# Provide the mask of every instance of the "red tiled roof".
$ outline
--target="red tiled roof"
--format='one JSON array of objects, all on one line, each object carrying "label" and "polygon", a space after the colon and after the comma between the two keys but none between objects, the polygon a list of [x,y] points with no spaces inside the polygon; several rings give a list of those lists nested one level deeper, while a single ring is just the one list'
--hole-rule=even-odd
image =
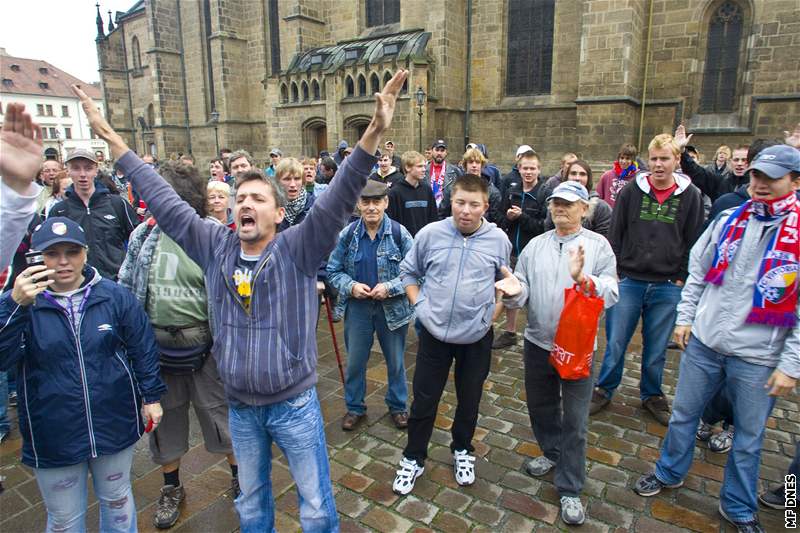
[{"label": "red tiled roof", "polygon": [[[70,85],[77,84],[91,97],[95,99],[101,99],[102,95],[99,87],[83,81],[55,67],[46,61],[1,55],[0,60],[0,77],[2,81],[0,85],[0,92],[4,93],[41,95],[74,98]],[[10,85],[4,80],[8,79],[12,81]]]}]

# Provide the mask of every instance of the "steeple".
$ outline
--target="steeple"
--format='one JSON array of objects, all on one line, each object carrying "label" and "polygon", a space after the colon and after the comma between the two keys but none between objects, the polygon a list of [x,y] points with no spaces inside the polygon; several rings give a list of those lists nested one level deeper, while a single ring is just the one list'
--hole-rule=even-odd
[{"label": "steeple", "polygon": [[110,33],[115,29],[112,16],[112,11],[110,10],[108,10],[109,19],[108,28],[109,33]]},{"label": "steeple", "polygon": [[99,1],[96,5],[96,9],[97,15],[96,14],[97,35],[96,40],[101,40],[105,38],[103,22],[99,9]]}]

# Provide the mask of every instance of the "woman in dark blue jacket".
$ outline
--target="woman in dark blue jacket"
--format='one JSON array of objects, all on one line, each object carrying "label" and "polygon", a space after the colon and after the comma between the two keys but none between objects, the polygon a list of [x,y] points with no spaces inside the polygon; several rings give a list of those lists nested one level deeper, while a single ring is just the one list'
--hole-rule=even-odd
[{"label": "woman in dark blue jacket", "polygon": [[19,389],[19,425],[23,440],[23,463],[33,468],[47,509],[47,531],[84,531],[87,502],[87,474],[91,470],[95,492],[100,502],[100,531],[136,531],[136,512],[131,491],[130,472],[134,446],[149,424],[158,425],[162,414],[159,398],[166,388],[159,377],[158,350],[145,312],[130,291],[100,276],[94,268],[86,266],[86,238],[80,225],[66,218],[54,216],[38,227],[32,236],[31,247],[42,251],[43,265],[29,267],[19,275],[12,290],[0,297],[0,370],[17,365]]}]

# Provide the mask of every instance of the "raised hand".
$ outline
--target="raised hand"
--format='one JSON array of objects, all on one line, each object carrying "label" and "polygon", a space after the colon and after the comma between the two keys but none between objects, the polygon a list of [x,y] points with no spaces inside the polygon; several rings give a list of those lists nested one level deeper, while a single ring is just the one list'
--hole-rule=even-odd
[{"label": "raised hand", "polygon": [[27,190],[34,179],[42,163],[42,134],[40,126],[32,121],[30,114],[26,112],[24,104],[18,103],[9,103],[6,108],[3,125],[0,131],[0,174],[6,184],[17,192],[22,194]]},{"label": "raised hand", "polygon": [[686,130],[683,124],[678,126],[675,132],[674,139],[678,145],[681,151],[683,151],[690,141],[693,134],[686,136]]},{"label": "raised hand", "polygon": [[800,149],[800,122],[795,127],[793,132],[785,131],[784,130],[785,144],[789,145],[797,149]]},{"label": "raised hand", "polygon": [[77,85],[72,85],[71,88],[74,94],[80,99],[82,107],[89,121],[90,126],[95,133],[109,144],[114,159],[117,159],[129,150],[123,139],[116,133],[103,116],[99,109],[88,95]]},{"label": "raised hand", "polygon": [[576,250],[575,248],[569,250],[569,258],[568,263],[570,275],[576,283],[581,284],[585,281],[585,277],[583,273],[583,269],[585,261],[585,251],[582,245],[579,245]]},{"label": "raised hand", "polygon": [[380,141],[380,137],[391,125],[395,109],[397,97],[399,94],[408,75],[408,71],[401,69],[388,81],[380,93],[375,93],[375,110],[371,121],[365,132],[359,141],[359,143],[364,150],[370,154],[374,154],[378,148]]},{"label": "raised hand", "polygon": [[522,287],[518,279],[514,275],[506,266],[501,266],[501,272],[504,278],[496,282],[495,285],[496,290],[500,292],[507,297],[513,297],[518,295],[522,291]]}]

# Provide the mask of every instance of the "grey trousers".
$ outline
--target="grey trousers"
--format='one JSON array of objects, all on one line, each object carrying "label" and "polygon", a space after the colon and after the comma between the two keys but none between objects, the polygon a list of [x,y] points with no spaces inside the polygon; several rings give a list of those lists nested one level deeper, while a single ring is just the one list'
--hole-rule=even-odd
[{"label": "grey trousers", "polygon": [[527,398],[527,405],[533,433],[545,456],[556,463],[554,481],[560,496],[578,497],[581,492],[586,478],[586,441],[589,410],[593,387],[592,377],[574,381],[562,379],[548,361],[549,353],[526,339],[524,344],[525,383]]}]

